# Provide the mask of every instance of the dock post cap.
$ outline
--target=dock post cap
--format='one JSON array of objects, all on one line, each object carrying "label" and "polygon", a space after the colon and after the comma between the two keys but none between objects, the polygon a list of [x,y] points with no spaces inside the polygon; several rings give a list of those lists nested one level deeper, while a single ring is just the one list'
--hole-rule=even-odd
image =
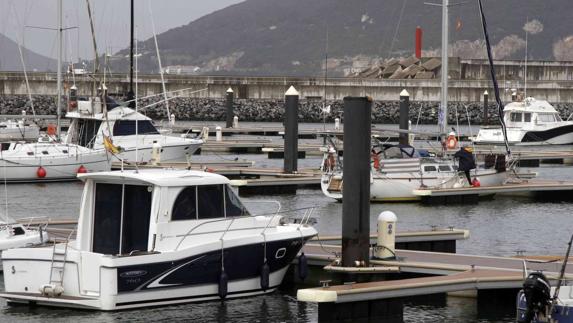
[{"label": "dock post cap", "polygon": [[400,96],[403,97],[409,97],[409,94],[407,90],[405,89],[404,89],[400,92]]},{"label": "dock post cap", "polygon": [[227,93],[233,93],[233,91],[231,87],[229,87],[226,92]]},{"label": "dock post cap", "polygon": [[297,292],[297,300],[301,302],[324,303],[329,303],[336,302],[337,298],[337,292],[330,290],[326,290],[322,288],[310,288],[308,289],[299,289]]},{"label": "dock post cap", "polygon": [[288,90],[286,91],[285,96],[299,96],[299,92],[293,87],[295,86],[290,86]]},{"label": "dock post cap", "polygon": [[384,211],[380,213],[378,217],[378,221],[395,222],[397,221],[397,217],[395,213],[391,211]]},{"label": "dock post cap", "polygon": [[488,91],[486,89],[483,93],[483,95],[489,95]]}]

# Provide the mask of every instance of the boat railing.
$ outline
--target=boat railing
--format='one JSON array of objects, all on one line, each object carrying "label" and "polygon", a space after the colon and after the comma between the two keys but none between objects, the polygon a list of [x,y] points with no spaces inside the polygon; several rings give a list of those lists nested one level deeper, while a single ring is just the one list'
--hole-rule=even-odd
[{"label": "boat railing", "polygon": [[[172,236],[176,238],[181,238],[177,244],[174,250],[177,251],[187,237],[200,235],[221,233],[219,240],[222,241],[227,233],[231,231],[245,231],[257,229],[261,229],[260,233],[266,241],[265,233],[277,217],[281,217],[279,224],[284,225],[288,223],[298,224],[297,231],[303,226],[307,225],[311,222],[311,217],[316,207],[307,207],[305,208],[300,208],[271,213],[260,214],[245,216],[239,216],[205,221],[198,224],[189,229],[185,234]],[[254,227],[232,228],[233,224],[239,220],[246,219],[261,218],[260,217],[269,218],[264,225]],[[200,228],[205,227],[211,224],[220,223],[229,222],[225,229],[205,232],[196,232]],[[304,211],[303,216],[297,219],[293,216],[285,216],[286,214]],[[170,236],[162,236],[162,238],[170,238]]]}]

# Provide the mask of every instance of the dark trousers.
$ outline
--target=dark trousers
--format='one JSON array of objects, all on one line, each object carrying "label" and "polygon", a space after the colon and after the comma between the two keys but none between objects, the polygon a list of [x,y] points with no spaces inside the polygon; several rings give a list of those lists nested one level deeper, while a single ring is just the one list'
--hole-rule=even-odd
[{"label": "dark trousers", "polygon": [[471,187],[472,183],[472,182],[470,174],[470,170],[465,170],[464,173],[465,174],[469,184],[470,184]]}]

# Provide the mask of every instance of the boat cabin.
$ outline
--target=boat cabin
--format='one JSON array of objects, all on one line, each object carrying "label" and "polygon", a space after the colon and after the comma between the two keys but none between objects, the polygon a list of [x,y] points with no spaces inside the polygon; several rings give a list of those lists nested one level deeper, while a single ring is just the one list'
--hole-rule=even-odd
[{"label": "boat cabin", "polygon": [[106,104],[108,111],[104,114],[101,102],[98,97],[91,99],[77,99],[77,109],[69,110],[65,117],[72,119],[68,131],[67,142],[94,149],[94,145],[103,143],[103,135],[110,136],[113,138],[121,136],[150,135],[156,135],[160,133],[153,124],[151,119],[144,115],[129,108],[118,105],[113,99],[109,98]]},{"label": "boat cabin", "polygon": [[[82,251],[114,256],[126,256],[177,250],[183,242],[192,244],[194,239],[207,239],[212,235],[219,237],[232,220],[240,218],[252,218],[229,185],[229,180],[222,176],[206,172],[171,170],[139,170],[141,171],[105,172],[78,175],[85,183],[78,226],[77,248]],[[201,233],[192,237],[191,233]]]},{"label": "boat cabin", "polygon": [[518,127],[520,128],[529,125],[533,126],[536,125],[548,124],[563,121],[558,113],[553,106],[551,106],[546,100],[537,100],[533,98],[527,98],[526,100],[519,102],[513,102],[504,107],[504,121],[508,127]]}]

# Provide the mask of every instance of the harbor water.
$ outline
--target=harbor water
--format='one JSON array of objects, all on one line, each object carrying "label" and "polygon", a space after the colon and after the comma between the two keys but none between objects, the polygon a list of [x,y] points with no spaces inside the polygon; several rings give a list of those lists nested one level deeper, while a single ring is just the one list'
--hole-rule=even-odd
[{"label": "harbor water", "polygon": [[[562,202],[542,202],[519,196],[506,196],[470,205],[440,206],[426,206],[415,203],[383,204],[370,204],[371,231],[376,230],[376,219],[379,213],[386,210],[394,211],[398,217],[398,231],[428,230],[433,227],[444,228],[452,227],[470,230],[470,239],[458,242],[458,253],[484,255],[513,256],[522,251],[527,255],[563,255],[573,227],[573,204]],[[315,304],[297,303],[295,289],[285,289],[265,296],[163,307],[138,309],[115,312],[97,312],[22,306],[8,306],[4,300],[0,300],[0,322],[45,322],[53,320],[59,322],[150,322],[158,321],[197,322],[315,322],[318,318],[318,308]],[[3,185],[0,180],[0,210],[15,219],[33,216],[46,216],[52,218],[77,218],[83,184],[79,182],[40,184],[23,184]],[[428,296],[405,302],[404,317],[406,322],[512,322],[516,318],[512,309],[494,309],[496,311],[478,312],[477,299],[451,296],[438,299]],[[317,207],[313,215],[318,221],[316,225],[321,236],[341,233],[342,204],[325,197],[319,189],[303,188],[295,194],[252,196],[242,198],[247,201],[274,200],[281,202],[283,210],[310,207]],[[255,161],[256,167],[282,167],[282,160],[267,159],[265,155],[234,155],[210,153],[206,155],[194,156],[194,160],[231,160],[237,158]],[[526,169],[538,173],[540,178],[567,180],[573,180],[573,168],[559,165],[543,166],[539,168]],[[319,168],[320,158],[311,157],[299,160],[299,168],[312,167]],[[252,213],[264,213],[274,210],[274,205],[270,211],[262,204],[252,203]],[[3,289],[3,279],[0,286]]]}]

